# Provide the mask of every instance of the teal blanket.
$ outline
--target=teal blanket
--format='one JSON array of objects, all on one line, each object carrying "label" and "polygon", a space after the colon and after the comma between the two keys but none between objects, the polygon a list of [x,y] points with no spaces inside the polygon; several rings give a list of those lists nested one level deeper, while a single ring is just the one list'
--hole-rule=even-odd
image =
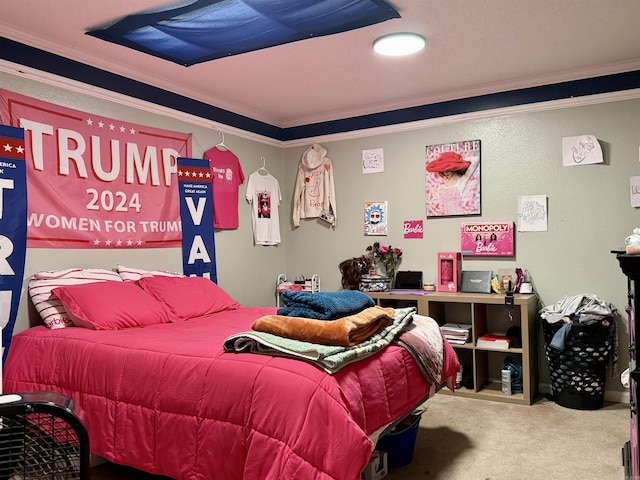
[{"label": "teal blanket", "polygon": [[251,331],[238,333],[227,338],[224,343],[224,350],[228,352],[245,353],[254,353],[285,357],[308,361],[320,367],[328,373],[333,374],[346,365],[370,356],[386,347],[406,325],[410,323],[416,310],[414,307],[395,309],[391,324],[378,332],[365,341],[351,347],[332,346],[310,343],[282,337],[265,332]]},{"label": "teal blanket", "polygon": [[319,292],[315,293],[309,292],[286,291],[281,294],[281,299],[285,306],[277,310],[278,315],[308,318],[322,320],[329,320],[355,314],[367,308],[374,306],[375,303],[372,298],[362,292],[355,290],[346,290],[334,292]]}]

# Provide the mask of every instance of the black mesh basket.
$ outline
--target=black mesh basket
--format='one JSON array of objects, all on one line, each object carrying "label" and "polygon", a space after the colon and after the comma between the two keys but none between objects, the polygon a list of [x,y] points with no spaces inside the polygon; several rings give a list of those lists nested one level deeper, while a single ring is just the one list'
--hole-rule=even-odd
[{"label": "black mesh basket", "polygon": [[565,324],[561,321],[553,323],[542,320],[546,356],[547,358],[552,389],[552,397],[555,402],[564,407],[582,410],[595,410],[603,407],[607,369],[614,342],[615,328],[615,317],[607,317],[595,323],[587,325],[573,325],[565,341],[565,347],[563,351],[550,346],[552,340],[556,332]]}]

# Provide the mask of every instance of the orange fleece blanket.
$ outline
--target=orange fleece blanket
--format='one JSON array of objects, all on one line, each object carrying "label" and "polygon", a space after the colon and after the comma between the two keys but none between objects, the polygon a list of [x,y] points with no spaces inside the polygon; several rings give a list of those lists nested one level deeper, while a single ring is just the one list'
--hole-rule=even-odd
[{"label": "orange fleece blanket", "polygon": [[385,308],[378,306],[374,306],[365,309],[358,313],[333,320],[319,320],[300,317],[294,317],[278,315],[266,315],[253,322],[252,329],[258,331],[265,332],[287,338],[319,344],[350,347],[362,342],[380,330],[392,323],[393,308]]}]

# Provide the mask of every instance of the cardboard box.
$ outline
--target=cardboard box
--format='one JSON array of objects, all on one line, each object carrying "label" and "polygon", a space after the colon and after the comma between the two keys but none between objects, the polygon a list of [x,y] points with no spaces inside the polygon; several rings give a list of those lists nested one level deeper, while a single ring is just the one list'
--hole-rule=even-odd
[{"label": "cardboard box", "polygon": [[462,259],[461,252],[439,252],[438,254],[437,279],[437,291],[442,292],[457,292],[459,289],[461,279],[462,265]]},{"label": "cardboard box", "polygon": [[361,474],[361,480],[379,480],[387,476],[388,472],[387,453],[383,451],[374,450],[368,464]]}]

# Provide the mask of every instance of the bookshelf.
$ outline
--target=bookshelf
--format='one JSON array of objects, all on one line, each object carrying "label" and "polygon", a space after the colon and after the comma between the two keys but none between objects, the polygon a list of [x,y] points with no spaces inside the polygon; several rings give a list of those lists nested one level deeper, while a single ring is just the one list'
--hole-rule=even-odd
[{"label": "bookshelf", "polygon": [[[472,372],[473,380],[473,388],[458,387],[454,394],[447,389],[442,389],[440,393],[518,404],[531,405],[537,396],[537,342],[536,325],[538,306],[538,297],[534,294],[515,294],[512,308],[507,308],[504,295],[475,293],[452,293],[430,292],[423,295],[397,294],[390,292],[369,293],[379,306],[396,307],[416,306],[418,314],[432,317],[441,325],[447,323],[472,324],[471,338],[468,343],[460,345],[451,345],[456,352],[465,372]],[[522,348],[501,349],[475,346],[477,338],[485,333],[505,333],[510,325],[517,325],[521,327]],[[522,364],[523,392],[504,395],[501,388],[501,365],[508,355]]]}]

